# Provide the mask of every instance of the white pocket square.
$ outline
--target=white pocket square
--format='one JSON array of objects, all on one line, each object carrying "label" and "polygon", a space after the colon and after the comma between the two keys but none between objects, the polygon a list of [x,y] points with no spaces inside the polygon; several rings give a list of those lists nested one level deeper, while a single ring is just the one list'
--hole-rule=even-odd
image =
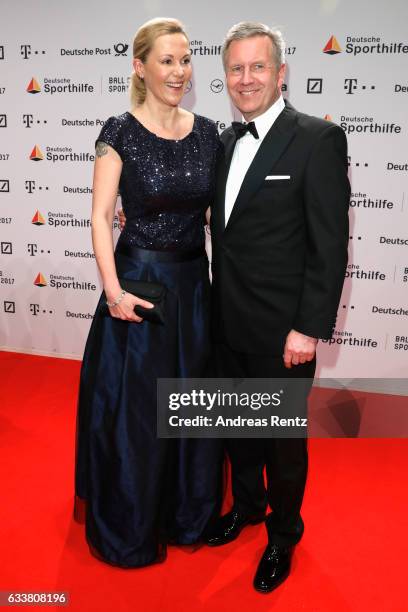
[{"label": "white pocket square", "polygon": [[265,180],[288,180],[291,178],[290,175],[270,175],[265,177]]}]

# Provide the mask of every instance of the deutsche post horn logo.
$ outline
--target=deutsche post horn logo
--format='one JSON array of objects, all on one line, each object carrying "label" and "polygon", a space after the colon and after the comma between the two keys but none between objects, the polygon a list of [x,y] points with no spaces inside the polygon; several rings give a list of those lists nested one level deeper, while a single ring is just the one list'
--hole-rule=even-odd
[{"label": "deutsche post horn logo", "polygon": [[33,77],[28,85],[26,89],[27,92],[31,94],[36,94],[41,92],[41,88],[37,80]]},{"label": "deutsche post horn logo", "polygon": [[128,54],[126,53],[130,45],[122,43],[118,43],[114,45],[113,45],[115,52],[115,57],[121,56],[125,56]]},{"label": "deutsche post horn logo", "polygon": [[337,54],[342,52],[342,50],[335,36],[333,35],[332,35],[326,44],[323,50],[324,53],[331,55]]},{"label": "deutsche post horn logo", "polygon": [[47,286],[47,282],[45,278],[42,273],[38,273],[38,274],[35,279],[33,284],[36,286],[41,287]]}]

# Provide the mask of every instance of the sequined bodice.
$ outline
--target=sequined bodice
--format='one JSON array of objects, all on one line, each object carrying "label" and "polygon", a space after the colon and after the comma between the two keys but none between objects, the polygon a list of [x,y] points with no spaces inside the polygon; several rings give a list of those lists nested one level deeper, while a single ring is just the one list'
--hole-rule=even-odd
[{"label": "sequined bodice", "polygon": [[217,129],[213,121],[195,114],[193,129],[184,139],[170,140],[159,137],[147,130],[131,113],[127,112],[119,116],[109,118],[105,123],[97,140],[107,143],[117,151],[123,163],[119,186],[123,207],[127,221],[119,240],[123,243],[154,250],[175,250],[194,249],[204,244],[205,211],[212,201],[214,192],[216,155],[219,144]]}]

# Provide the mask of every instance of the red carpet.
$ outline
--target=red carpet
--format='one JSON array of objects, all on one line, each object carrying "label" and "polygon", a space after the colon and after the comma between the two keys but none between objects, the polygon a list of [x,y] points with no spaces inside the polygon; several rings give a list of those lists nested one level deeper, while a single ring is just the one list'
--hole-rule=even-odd
[{"label": "red carpet", "polygon": [[303,514],[306,526],[305,535],[296,550],[291,577],[275,592],[265,596],[254,592],[251,585],[257,562],[265,544],[264,526],[248,527],[235,543],[216,549],[202,548],[194,553],[172,547],[164,564],[136,570],[120,570],[101,563],[89,554],[81,526],[72,520],[75,407],[80,362],[2,352],[0,356],[2,378],[1,423],[1,488],[0,591],[68,591],[70,596],[68,610],[85,612],[170,611],[176,612],[201,610],[212,611],[263,610],[315,612],[360,611],[365,610],[398,612],[407,610],[406,552],[408,548],[407,491],[408,445],[405,439],[314,439],[310,441],[310,472]]}]

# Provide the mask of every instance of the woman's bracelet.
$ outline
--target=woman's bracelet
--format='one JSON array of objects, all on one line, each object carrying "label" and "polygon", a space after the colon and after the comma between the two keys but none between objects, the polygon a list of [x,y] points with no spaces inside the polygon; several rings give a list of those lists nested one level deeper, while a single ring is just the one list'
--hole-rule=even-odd
[{"label": "woman's bracelet", "polygon": [[127,292],[124,290],[122,290],[119,296],[115,301],[111,302],[106,301],[107,306],[111,308],[117,306],[122,300],[123,299]]}]

